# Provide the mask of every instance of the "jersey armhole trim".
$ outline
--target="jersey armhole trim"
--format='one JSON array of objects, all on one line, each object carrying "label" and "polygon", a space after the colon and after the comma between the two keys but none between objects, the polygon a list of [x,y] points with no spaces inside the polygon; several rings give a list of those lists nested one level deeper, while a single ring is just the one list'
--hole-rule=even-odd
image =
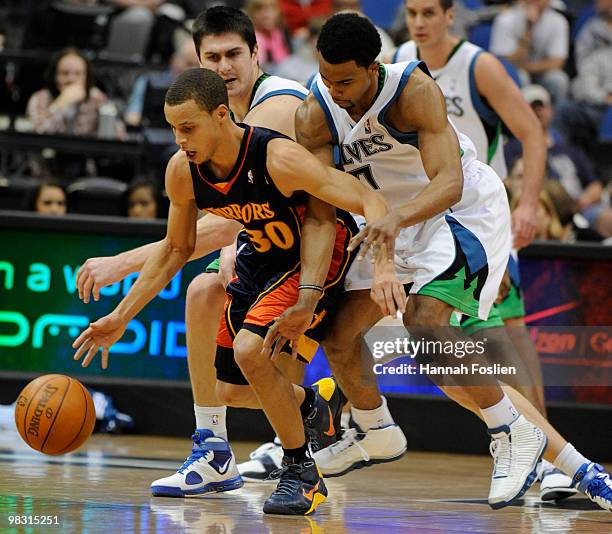
[{"label": "jersey armhole trim", "polygon": [[325,114],[327,123],[332,136],[333,154],[334,164],[338,167],[341,163],[340,157],[339,138],[337,130],[333,120],[333,117],[329,108],[318,86],[318,81],[316,78],[312,85],[312,92],[319,103]]}]

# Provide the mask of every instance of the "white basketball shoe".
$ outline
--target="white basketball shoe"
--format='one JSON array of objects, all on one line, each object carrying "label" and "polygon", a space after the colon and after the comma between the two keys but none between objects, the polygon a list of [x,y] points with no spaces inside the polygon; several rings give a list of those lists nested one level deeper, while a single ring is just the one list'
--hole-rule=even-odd
[{"label": "white basketball shoe", "polygon": [[275,437],[274,441],[263,444],[254,451],[250,453],[250,460],[240,463],[237,467],[240,474],[245,481],[254,482],[264,482],[276,480],[269,478],[272,473],[278,470],[282,467],[282,461],[284,453],[282,446],[278,437]]},{"label": "white basketball shoe", "polygon": [[523,495],[535,481],[536,475],[536,468],[547,445],[547,439],[544,432],[521,415],[513,423],[488,431],[492,438],[490,449],[494,460],[494,465],[488,502],[492,508],[497,509],[506,506]]},{"label": "white basketball shoe", "polygon": [[540,499],[543,501],[558,501],[575,495],[578,491],[572,484],[572,478],[568,476],[546,460],[542,459],[537,470],[538,479],[540,480]]},{"label": "white basketball shoe", "polygon": [[339,441],[314,453],[313,457],[324,477],[333,477],[343,475],[353,470],[379,463],[391,462],[400,459],[407,451],[407,440],[400,427],[394,424],[382,428],[370,429],[366,432],[362,432],[359,428],[352,427],[344,431]]},{"label": "white basketball shoe", "polygon": [[193,443],[192,453],[175,474],[155,481],[151,484],[151,491],[154,496],[183,497],[198,495],[215,492],[223,492],[237,489],[243,486],[243,481],[237,469],[232,450],[227,441],[220,437],[214,435],[212,431],[205,429],[198,429],[192,437]]}]

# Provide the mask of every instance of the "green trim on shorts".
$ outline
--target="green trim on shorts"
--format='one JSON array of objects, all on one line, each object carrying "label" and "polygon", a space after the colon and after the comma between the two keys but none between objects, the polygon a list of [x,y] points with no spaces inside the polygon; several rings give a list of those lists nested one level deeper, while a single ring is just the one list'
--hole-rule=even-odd
[{"label": "green trim on shorts", "polygon": [[216,258],[207,266],[204,272],[207,273],[218,273],[220,269],[220,258]]},{"label": "green trim on shorts", "polygon": [[479,302],[474,296],[479,277],[474,277],[468,287],[465,287],[466,277],[466,270],[464,265],[451,279],[434,279],[420,289],[417,294],[431,296],[449,304],[460,311],[474,317],[478,317],[479,306]]},{"label": "green trim on shorts", "polygon": [[505,299],[497,306],[499,310],[500,316],[503,320],[524,317],[525,315],[525,308],[524,301],[521,289],[513,284],[511,284],[511,287]]},{"label": "green trim on shorts", "polygon": [[455,313],[452,314],[450,324],[455,327],[460,327],[466,335],[471,335],[483,329],[489,328],[504,327],[504,323],[502,319],[497,305],[493,305],[487,320],[482,320],[476,317],[472,317],[467,315],[463,316],[460,321],[457,318]]}]

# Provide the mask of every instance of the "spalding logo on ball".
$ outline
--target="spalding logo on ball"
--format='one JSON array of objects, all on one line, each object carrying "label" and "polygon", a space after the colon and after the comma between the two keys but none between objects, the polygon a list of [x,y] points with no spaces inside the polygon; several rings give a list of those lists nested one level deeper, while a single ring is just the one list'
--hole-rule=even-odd
[{"label": "spalding logo on ball", "polygon": [[17,400],[15,411],[15,420],[18,431],[23,440],[32,448],[46,454],[54,455],[68,453],[80,447],[92,433],[96,418],[94,405],[90,394],[78,380],[64,375],[51,374],[41,376],[30,382],[22,391]]}]

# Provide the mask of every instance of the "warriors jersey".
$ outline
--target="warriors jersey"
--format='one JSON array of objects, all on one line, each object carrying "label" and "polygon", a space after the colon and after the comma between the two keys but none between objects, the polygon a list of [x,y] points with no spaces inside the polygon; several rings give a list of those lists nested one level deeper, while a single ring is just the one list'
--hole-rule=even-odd
[{"label": "warriors jersey", "polygon": [[[457,45],[442,68],[434,71],[430,71],[445,96],[447,111],[457,129],[469,137],[476,147],[478,160],[490,165],[503,180],[507,175],[507,169],[503,151],[503,144],[501,138],[502,123],[499,117],[478,92],[474,73],[476,61],[483,50],[474,44],[462,40]],[[419,55],[415,41],[409,41],[399,46],[393,57],[393,63],[416,60]]]},{"label": "warriors jersey", "polygon": [[219,179],[209,170],[206,164],[197,165],[190,162],[191,175],[196,202],[199,208],[219,216],[241,222],[255,253],[286,266],[293,265],[299,261],[301,227],[307,200],[305,193],[295,193],[289,198],[284,196],[277,188],[268,173],[266,164],[268,144],[270,140],[280,138],[289,139],[285,136],[272,130],[241,125],[245,129],[236,163],[228,176]]},{"label": "warriors jersey", "polygon": [[[356,123],[345,110],[334,103],[319,74],[312,87],[313,93],[325,112],[334,145],[339,148],[337,158],[345,171],[351,173],[375,189],[379,189],[391,207],[396,207],[415,197],[429,182],[421,160],[416,131],[404,132],[397,130],[386,121],[386,112],[398,98],[416,67],[428,72],[422,62],[415,61],[391,65],[380,65],[380,75],[379,91],[372,106]],[[474,160],[476,155],[474,146],[466,136],[457,132],[461,149],[462,165],[464,169]]]}]

